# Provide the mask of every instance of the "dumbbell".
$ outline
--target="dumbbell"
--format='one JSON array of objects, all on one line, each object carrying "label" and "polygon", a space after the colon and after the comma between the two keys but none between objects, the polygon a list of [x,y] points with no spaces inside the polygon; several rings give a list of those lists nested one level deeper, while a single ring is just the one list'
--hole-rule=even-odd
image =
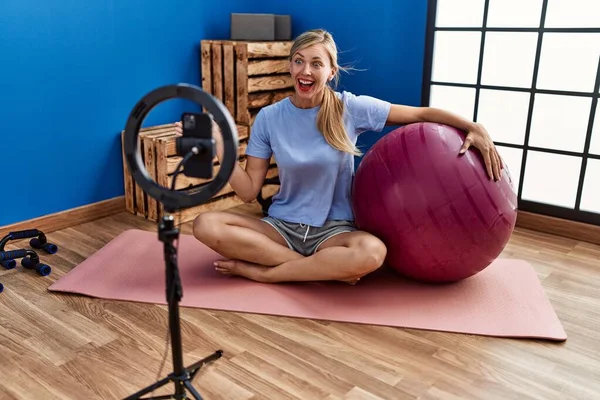
[{"label": "dumbbell", "polygon": [[[51,272],[51,267],[40,262],[39,257],[35,251],[24,249],[18,249],[20,250],[5,251],[0,251],[0,262],[8,269],[14,268],[16,265],[15,259],[22,258],[21,265],[27,269],[33,269],[42,276],[48,276]],[[10,263],[11,267],[6,267],[6,262]]]}]

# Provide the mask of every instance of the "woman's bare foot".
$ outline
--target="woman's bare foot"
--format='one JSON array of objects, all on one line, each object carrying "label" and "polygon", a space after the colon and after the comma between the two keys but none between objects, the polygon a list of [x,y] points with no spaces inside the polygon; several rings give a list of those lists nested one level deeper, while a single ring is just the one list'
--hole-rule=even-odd
[{"label": "woman's bare foot", "polygon": [[[271,282],[268,277],[268,270],[275,267],[267,267],[257,264],[239,260],[219,260],[214,263],[216,271],[217,271],[225,275],[235,275],[244,277],[258,282],[267,283]],[[342,282],[352,285],[355,285],[361,278],[349,280],[343,280]]]},{"label": "woman's bare foot", "polygon": [[239,260],[219,260],[214,263],[216,271],[217,271],[225,275],[235,275],[245,277],[252,280],[265,283],[269,282],[264,271],[273,267],[266,267],[261,265]]}]

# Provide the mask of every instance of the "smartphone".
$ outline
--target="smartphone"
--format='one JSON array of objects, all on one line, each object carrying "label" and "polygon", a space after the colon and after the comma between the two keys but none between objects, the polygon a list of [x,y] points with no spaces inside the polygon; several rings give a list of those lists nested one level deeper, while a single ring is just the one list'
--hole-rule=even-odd
[{"label": "smartphone", "polygon": [[202,113],[186,113],[182,114],[181,120],[182,124],[182,140],[178,141],[177,151],[180,156],[184,156],[195,146],[199,147],[200,152],[192,157],[185,163],[183,174],[190,177],[209,179],[213,177],[213,160],[216,150],[212,134],[212,119],[208,114]]}]

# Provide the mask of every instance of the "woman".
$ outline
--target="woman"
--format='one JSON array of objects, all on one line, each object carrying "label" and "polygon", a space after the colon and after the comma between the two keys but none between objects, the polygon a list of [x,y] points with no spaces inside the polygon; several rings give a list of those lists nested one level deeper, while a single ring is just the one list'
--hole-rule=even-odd
[{"label": "woman", "polygon": [[[336,45],[330,33],[323,30],[311,30],[300,35],[293,44],[290,54],[290,70],[296,92],[291,96],[261,109],[255,119],[246,152],[247,162],[245,170],[237,164],[229,182],[240,198],[247,202],[255,200],[265,179],[271,156],[275,156],[279,172],[280,190],[273,198],[268,217],[261,219],[224,212],[209,212],[198,215],[193,226],[194,236],[225,258],[215,263],[216,270],[224,274],[237,275],[261,282],[338,280],[354,284],[357,280],[380,267],[386,256],[386,247],[379,238],[355,228],[350,197],[355,155],[360,154],[355,146],[357,136],[363,131],[381,131],[385,125],[401,125],[423,121],[442,123],[464,130],[467,134],[461,154],[472,144],[483,153],[491,180],[500,178],[501,162],[490,137],[482,126],[440,109],[396,105],[371,97],[335,92],[330,85],[340,77]],[[217,156],[222,160],[223,146],[219,139],[217,143]]]}]

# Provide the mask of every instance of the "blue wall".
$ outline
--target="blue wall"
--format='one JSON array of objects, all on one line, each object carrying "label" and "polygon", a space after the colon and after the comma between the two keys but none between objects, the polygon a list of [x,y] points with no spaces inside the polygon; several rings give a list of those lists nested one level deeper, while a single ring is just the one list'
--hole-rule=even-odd
[{"label": "blue wall", "polygon": [[[0,79],[2,90],[0,109],[2,128],[2,148],[15,152],[4,154],[4,186],[9,187],[0,198],[0,226],[33,218],[124,195],[120,135],[132,106],[147,92],[161,85],[179,82],[200,84],[198,48],[200,39],[226,39],[229,34],[229,17],[231,12],[262,12],[292,14],[293,35],[310,28],[323,27],[333,32],[342,54],[341,61],[366,70],[343,75],[340,89],[376,96],[394,102],[419,105],[426,16],[426,0],[373,0],[369,2],[308,0],[303,2],[231,0],[215,1],[174,0],[168,1],[117,0],[111,1],[80,1],[5,0],[0,5]],[[181,100],[173,100],[161,104],[148,115],[145,125],[174,120]],[[367,134],[360,142],[364,151],[378,139],[379,135]]]}]

